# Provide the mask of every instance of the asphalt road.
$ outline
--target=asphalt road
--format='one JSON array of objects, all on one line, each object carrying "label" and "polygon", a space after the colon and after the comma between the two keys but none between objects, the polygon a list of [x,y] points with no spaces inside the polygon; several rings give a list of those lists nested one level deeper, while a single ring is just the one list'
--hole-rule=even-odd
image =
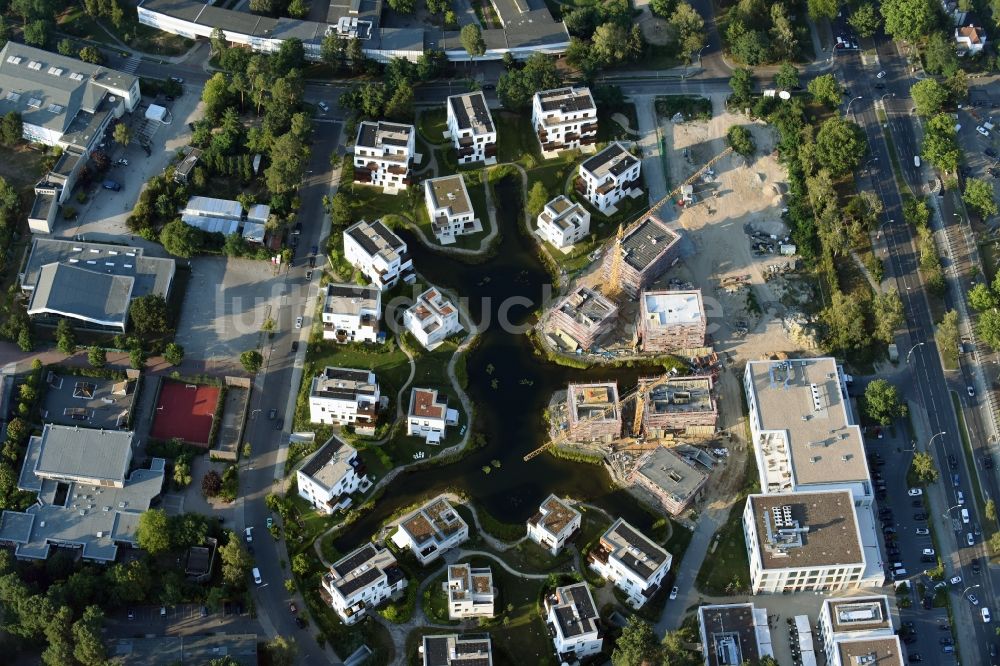
[{"label": "asphalt road", "polygon": [[[947,456],[954,456],[958,465],[959,484],[943,483],[947,506],[931,506],[932,511],[943,513],[956,504],[956,491],[964,492],[973,525],[982,524],[974,505],[959,432],[945,378],[934,343],[934,327],[926,295],[917,273],[918,257],[911,232],[903,220],[901,196],[894,179],[888,146],[882,134],[874,103],[886,94],[887,128],[890,132],[905,183],[920,194],[927,176],[913,164],[918,144],[914,117],[909,114],[909,88],[914,81],[904,58],[895,53],[894,46],[882,43],[879,48],[880,64],[864,68],[856,53],[838,58],[838,69],[853,98],[852,117],[864,128],[871,150],[860,187],[870,187],[883,200],[885,211],[882,229],[887,247],[889,263],[887,274],[895,280],[903,302],[906,319],[905,329],[896,337],[903,361],[912,371],[912,381],[906,384],[907,396],[921,406],[926,416],[929,438],[937,433],[946,433],[933,439],[933,453],[944,480],[951,481]],[[954,598],[958,633],[963,658],[972,663],[983,663],[984,649],[993,636],[992,627],[984,625],[977,610]],[[971,561],[982,554],[982,541],[971,548],[965,545],[965,532],[939,532],[939,547],[949,575],[959,574],[966,580],[972,580]],[[979,580],[981,604],[997,609],[989,568],[984,568]],[[909,497],[894,495],[887,502],[897,513],[908,510]],[[923,450],[929,442],[917,443],[918,450]],[[887,73],[881,80],[876,77],[879,70]]]}]

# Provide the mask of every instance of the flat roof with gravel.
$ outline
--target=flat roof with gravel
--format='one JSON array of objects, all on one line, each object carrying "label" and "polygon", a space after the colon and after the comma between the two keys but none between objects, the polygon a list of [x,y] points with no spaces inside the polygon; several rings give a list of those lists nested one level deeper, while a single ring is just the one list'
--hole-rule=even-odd
[{"label": "flat roof with gravel", "polygon": [[760,555],[763,569],[807,568],[862,564],[864,559],[852,495],[846,490],[813,493],[803,492],[769,495],[750,495],[747,500],[756,526],[756,548]]}]

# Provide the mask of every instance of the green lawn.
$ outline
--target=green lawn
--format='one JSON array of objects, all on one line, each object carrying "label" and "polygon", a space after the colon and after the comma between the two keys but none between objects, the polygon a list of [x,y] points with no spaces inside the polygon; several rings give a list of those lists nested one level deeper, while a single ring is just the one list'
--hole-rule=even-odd
[{"label": "green lawn", "polygon": [[696,585],[700,592],[711,595],[723,595],[744,593],[749,592],[750,579],[749,563],[745,544],[742,517],[746,496],[754,492],[759,492],[759,483],[755,460],[751,451],[744,472],[744,481],[738,497],[732,507],[727,521],[717,532],[713,541],[714,549],[710,546],[709,550],[696,578]]},{"label": "green lawn", "polygon": [[[613,107],[602,106],[598,108],[598,126],[597,139],[599,144],[605,144],[615,140],[629,141],[633,140],[638,129],[637,111],[634,104],[624,103]],[[623,126],[611,117],[619,113],[627,118],[627,127]]]},{"label": "green lawn", "polygon": [[342,167],[339,191],[345,194],[350,205],[352,213],[351,219],[373,221],[388,215],[400,215],[412,220],[414,218],[413,201],[407,192],[401,192],[396,195],[385,194],[381,187],[353,183],[354,171],[352,161],[345,160]]},{"label": "green lawn", "polygon": [[140,24],[136,21],[125,21],[120,31],[115,29],[109,20],[96,21],[83,10],[82,5],[71,6],[55,17],[57,26],[60,31],[75,37],[100,43],[116,51],[120,51],[119,41],[130,47],[150,54],[170,56],[182,54],[194,45],[194,41]]},{"label": "green lawn", "polygon": [[422,110],[419,115],[417,121],[417,129],[420,137],[430,144],[441,146],[449,144],[449,140],[443,137],[443,133],[447,130],[447,125],[446,110],[442,107],[436,108]]},{"label": "green lawn", "polygon": [[431,622],[438,624],[453,624],[457,625],[461,622],[449,619],[448,596],[443,587],[447,580],[447,573],[445,572],[436,577],[425,589],[422,596],[422,607]]}]

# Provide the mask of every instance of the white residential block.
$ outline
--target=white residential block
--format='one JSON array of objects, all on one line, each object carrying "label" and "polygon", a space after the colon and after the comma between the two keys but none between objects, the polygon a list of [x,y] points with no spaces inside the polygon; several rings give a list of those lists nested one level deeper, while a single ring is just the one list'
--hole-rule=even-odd
[{"label": "white residential block", "polygon": [[553,555],[557,554],[565,545],[568,539],[581,527],[581,513],[567,503],[551,493],[540,505],[538,512],[527,521],[527,536]]},{"label": "white residential block", "polygon": [[538,233],[545,241],[562,250],[570,250],[574,244],[585,239],[590,232],[591,215],[581,204],[572,201],[563,195],[559,196],[547,203],[537,219]]},{"label": "white residential block", "polygon": [[377,122],[364,121],[359,124],[354,150],[354,182],[382,187],[387,194],[397,194],[405,189],[409,185],[412,165],[419,157],[415,152],[415,128],[411,125],[405,125],[381,121]]},{"label": "white residential block", "polygon": [[349,263],[357,268],[380,290],[391,289],[400,279],[411,284],[415,279],[413,264],[406,243],[380,220],[369,223],[363,220],[345,229],[343,233],[344,257]]},{"label": "white residential block", "polygon": [[532,111],[532,125],[538,138],[543,156],[548,159],[554,157],[561,151],[576,149],[586,149],[593,150],[597,133],[597,109],[589,88],[583,87],[566,87],[538,92],[533,96]]},{"label": "white residential block", "polygon": [[587,200],[605,215],[611,215],[617,211],[615,205],[627,196],[637,198],[643,192],[635,186],[640,174],[641,161],[630,153],[624,145],[619,142],[614,142],[597,154],[583,162],[578,169],[580,178],[577,182],[577,189]]},{"label": "white residential block", "polygon": [[369,543],[350,553],[332,565],[329,572],[324,575],[321,583],[323,596],[346,624],[351,625],[363,618],[367,612],[387,600],[395,593],[403,590],[407,584],[407,578],[390,551]]},{"label": "white residential block", "polygon": [[404,312],[403,322],[405,327],[426,349],[431,350],[437,347],[448,337],[463,330],[459,319],[458,310],[437,288],[431,287],[418,296],[414,304]]},{"label": "white residential block", "polygon": [[323,303],[322,319],[323,323],[323,339],[334,340],[338,343],[361,342],[377,342],[381,315],[381,291],[373,286],[361,286],[343,283],[330,283],[326,287]]},{"label": "white residential block", "polygon": [[310,422],[334,425],[346,425],[351,424],[372,425],[375,421],[375,415],[380,399],[380,393],[375,374],[371,371],[345,368],[326,367],[321,374],[313,378],[309,396]]},{"label": "white residential block", "polygon": [[465,164],[476,162],[496,164],[497,138],[497,131],[487,104],[485,96],[480,90],[466,94],[449,96],[447,100],[447,117],[448,135],[451,139],[456,150],[458,163]]}]

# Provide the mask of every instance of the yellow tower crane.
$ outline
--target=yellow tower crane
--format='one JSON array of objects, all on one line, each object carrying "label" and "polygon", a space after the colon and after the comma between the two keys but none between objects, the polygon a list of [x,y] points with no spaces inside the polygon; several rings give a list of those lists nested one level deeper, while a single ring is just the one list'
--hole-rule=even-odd
[{"label": "yellow tower crane", "polygon": [[636,405],[633,426],[633,436],[639,437],[642,430],[642,423],[644,414],[645,398],[647,395],[670,379],[670,374],[665,374],[661,377],[654,380],[644,387],[641,379],[635,394]]}]

